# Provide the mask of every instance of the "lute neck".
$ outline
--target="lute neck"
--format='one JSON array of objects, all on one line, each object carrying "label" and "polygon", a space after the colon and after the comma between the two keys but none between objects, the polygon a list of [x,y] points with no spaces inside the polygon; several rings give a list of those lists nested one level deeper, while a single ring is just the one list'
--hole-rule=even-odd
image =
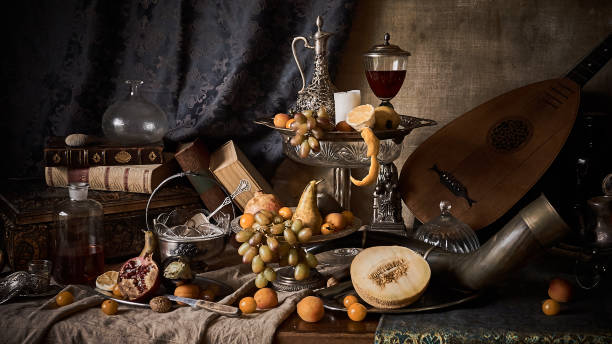
[{"label": "lute neck", "polygon": [[607,36],[607,38],[602,42],[588,55],[569,72],[567,73],[565,77],[575,82],[582,87],[612,58],[612,33]]}]

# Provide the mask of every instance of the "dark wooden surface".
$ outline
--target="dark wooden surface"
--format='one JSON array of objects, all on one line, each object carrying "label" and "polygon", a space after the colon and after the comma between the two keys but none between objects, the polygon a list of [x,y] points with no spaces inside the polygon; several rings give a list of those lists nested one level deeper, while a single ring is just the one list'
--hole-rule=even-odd
[{"label": "dark wooden surface", "polygon": [[376,330],[380,316],[379,314],[368,314],[366,318],[361,322],[355,322],[349,319],[345,312],[334,311],[326,311],[324,318],[320,321],[316,323],[309,323],[300,319],[296,312],[283,322],[277,330],[273,343],[284,344],[296,344],[349,343],[353,344],[366,343],[373,343],[374,339],[374,334]]}]

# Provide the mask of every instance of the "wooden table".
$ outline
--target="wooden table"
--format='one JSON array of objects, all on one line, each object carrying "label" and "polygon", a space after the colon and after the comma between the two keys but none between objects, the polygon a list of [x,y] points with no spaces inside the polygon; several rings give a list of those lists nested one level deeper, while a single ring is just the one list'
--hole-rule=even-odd
[{"label": "wooden table", "polygon": [[362,343],[373,343],[374,339],[374,335],[379,321],[380,315],[376,314],[368,314],[366,318],[361,322],[355,322],[349,319],[345,313],[336,311],[326,311],[324,318],[320,321],[316,323],[309,323],[301,320],[295,311],[288,319],[287,318],[277,330],[274,343],[285,344],[298,344],[347,343],[355,344]]}]

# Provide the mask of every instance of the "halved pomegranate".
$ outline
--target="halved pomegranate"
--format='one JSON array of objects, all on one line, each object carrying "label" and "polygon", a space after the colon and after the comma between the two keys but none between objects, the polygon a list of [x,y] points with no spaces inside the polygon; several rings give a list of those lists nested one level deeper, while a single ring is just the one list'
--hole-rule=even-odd
[{"label": "halved pomegranate", "polygon": [[132,258],[125,262],[120,269],[118,279],[118,285],[123,295],[131,301],[140,301],[153,294],[159,286],[160,278],[159,268],[152,258],[156,244],[156,239],[154,235],[150,230],[145,233],[145,245],[141,253],[138,257]]}]

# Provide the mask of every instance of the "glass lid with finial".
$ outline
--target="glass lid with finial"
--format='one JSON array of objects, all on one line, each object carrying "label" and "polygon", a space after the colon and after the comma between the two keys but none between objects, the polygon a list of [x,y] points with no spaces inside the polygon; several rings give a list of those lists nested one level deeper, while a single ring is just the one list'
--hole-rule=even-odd
[{"label": "glass lid with finial", "polygon": [[390,43],[390,34],[386,33],[384,37],[384,43],[382,44],[373,46],[369,51],[364,54],[364,65],[367,80],[374,94],[382,101],[381,105],[393,107],[389,101],[396,96],[403,84],[406,74],[407,64],[408,58],[411,54],[398,46]]},{"label": "glass lid with finial", "polygon": [[144,82],[140,80],[127,80],[126,82],[130,87],[130,92],[127,97],[109,106],[105,112],[102,119],[102,128],[105,135],[112,142],[123,144],[146,144],[155,143],[161,141],[168,130],[168,121],[165,113],[160,107],[141,96],[139,89]]},{"label": "glass lid with finial", "polygon": [[431,245],[439,247],[453,253],[468,253],[477,250],[480,246],[478,239],[475,233],[469,226],[453,216],[450,212],[451,204],[449,201],[441,201],[440,204],[441,215],[419,227],[414,236],[416,239],[422,241]]}]

